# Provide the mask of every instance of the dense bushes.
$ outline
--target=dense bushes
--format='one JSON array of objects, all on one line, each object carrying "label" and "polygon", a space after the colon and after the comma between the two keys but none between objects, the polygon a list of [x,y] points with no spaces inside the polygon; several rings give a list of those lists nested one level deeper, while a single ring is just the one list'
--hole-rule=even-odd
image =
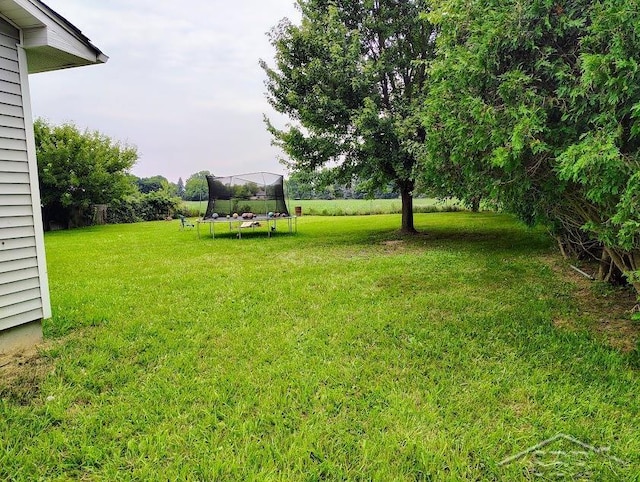
[{"label": "dense bushes", "polygon": [[54,126],[41,119],[36,119],[34,126],[44,223],[45,230],[86,226],[95,223],[127,223],[165,219],[174,215],[179,208],[181,201],[177,195],[181,189],[161,176],[140,179],[128,173],[138,157],[135,147],[124,145],[98,132],[82,131],[73,124]]},{"label": "dense bushes", "polygon": [[605,281],[625,277],[640,294],[640,195],[640,67],[636,58],[640,42],[636,29],[640,18],[636,3],[629,0],[578,0],[574,2],[531,2],[475,0],[442,0],[427,17],[438,26],[437,57],[430,65],[429,95],[420,114],[427,134],[420,165],[424,186],[466,201],[477,195],[515,214],[529,224],[540,222],[548,226],[566,255],[597,259],[602,264],[598,277]]},{"label": "dense bushes", "polygon": [[131,196],[112,202],[107,209],[106,221],[110,224],[129,223],[144,221],[162,220],[171,217],[178,211],[181,200],[176,197],[172,197],[161,191],[156,191],[145,194],[140,194]]},{"label": "dense bushes", "polygon": [[84,226],[91,221],[91,206],[98,204],[109,204],[134,192],[135,188],[130,181],[127,173],[138,157],[135,147],[124,145],[96,131],[82,131],[72,123],[58,126],[51,125],[41,118],[34,121],[34,132],[37,155],[44,228]]}]

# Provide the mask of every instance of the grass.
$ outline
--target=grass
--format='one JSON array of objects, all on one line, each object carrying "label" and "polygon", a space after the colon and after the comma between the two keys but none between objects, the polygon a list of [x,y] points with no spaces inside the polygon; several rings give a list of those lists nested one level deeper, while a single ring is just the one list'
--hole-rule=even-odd
[{"label": "grass", "polygon": [[[288,209],[293,213],[296,206],[301,206],[303,215],[337,216],[352,215],[392,214],[401,212],[401,199],[376,199],[372,200],[362,199],[336,199],[334,200],[288,200]],[[441,200],[429,198],[415,198],[414,203],[414,211],[419,213],[443,211],[455,211],[463,209],[456,200]],[[185,201],[184,203],[195,216],[199,212],[203,214],[207,206],[207,201]]]},{"label": "grass", "polygon": [[199,239],[194,230],[179,231],[177,221],[101,227],[48,234],[46,240],[54,317],[44,325],[48,343],[36,360],[42,375],[29,392],[16,383],[0,382],[0,479],[175,480],[534,480],[530,456],[503,467],[498,462],[560,432],[597,447],[607,446],[624,466],[602,455],[590,457],[583,480],[637,480],[640,472],[639,399],[640,380],[636,355],[619,352],[583,330],[563,330],[553,325],[556,318],[580,318],[574,286],[549,267],[550,244],[543,231],[524,228],[508,217],[493,214],[443,213],[416,215],[416,226],[427,235],[404,237],[397,234],[398,215],[299,218],[298,234],[267,237],[263,233]]}]

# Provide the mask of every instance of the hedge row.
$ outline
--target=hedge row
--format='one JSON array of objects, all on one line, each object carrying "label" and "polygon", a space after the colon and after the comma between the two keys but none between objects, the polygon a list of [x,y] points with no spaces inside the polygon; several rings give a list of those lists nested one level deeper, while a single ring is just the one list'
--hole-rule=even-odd
[{"label": "hedge row", "polygon": [[150,221],[166,219],[174,216],[179,213],[181,201],[178,197],[172,197],[160,192],[151,192],[149,193],[132,196],[111,202],[107,210],[106,221],[109,224],[133,223],[143,221]]}]

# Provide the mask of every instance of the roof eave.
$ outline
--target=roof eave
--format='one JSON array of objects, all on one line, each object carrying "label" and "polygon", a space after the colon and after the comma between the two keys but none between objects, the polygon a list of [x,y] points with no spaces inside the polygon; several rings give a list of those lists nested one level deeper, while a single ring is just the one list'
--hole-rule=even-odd
[{"label": "roof eave", "polygon": [[105,63],[109,58],[92,44],[88,38],[76,27],[55,11],[39,0],[8,0],[1,12],[9,20],[23,31],[23,46],[27,54],[28,68],[29,73],[42,72],[95,64]]}]

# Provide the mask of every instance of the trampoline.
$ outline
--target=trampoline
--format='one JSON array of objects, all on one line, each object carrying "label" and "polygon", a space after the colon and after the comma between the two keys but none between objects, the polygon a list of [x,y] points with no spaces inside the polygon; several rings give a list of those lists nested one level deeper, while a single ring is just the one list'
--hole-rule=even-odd
[{"label": "trampoline", "polygon": [[198,221],[198,235],[200,236],[200,224],[205,223],[209,224],[210,235],[215,239],[215,225],[225,223],[229,225],[229,232],[237,228],[237,237],[241,238],[243,229],[250,229],[254,231],[260,227],[266,226],[269,237],[277,231],[278,221],[286,222],[289,233],[297,232],[297,216],[291,216],[288,209],[284,189],[284,179],[282,175],[265,172],[258,172],[222,177],[206,176],[209,192],[209,199],[204,217]]}]

